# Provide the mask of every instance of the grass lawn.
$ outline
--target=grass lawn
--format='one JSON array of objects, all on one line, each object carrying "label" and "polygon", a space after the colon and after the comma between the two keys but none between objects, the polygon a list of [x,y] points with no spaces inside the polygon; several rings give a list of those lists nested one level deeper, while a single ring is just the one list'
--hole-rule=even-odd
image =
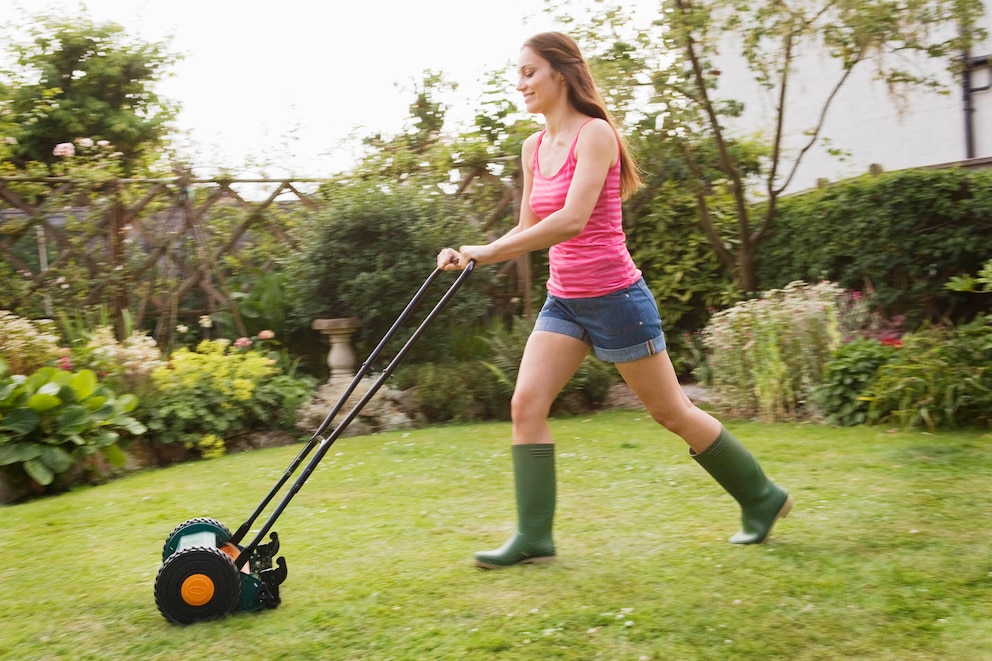
[{"label": "grass lawn", "polygon": [[742,547],[724,541],[737,530],[738,506],[689,458],[683,444],[638,411],[614,411],[552,421],[558,444],[559,499],[556,534],[560,562],[487,573],[470,565],[471,552],[501,545],[515,519],[507,423],[458,425],[340,440],[276,524],[289,569],[281,607],[184,627],[168,624],[154,606],[153,587],[165,538],[176,525],[195,516],[211,516],[236,529],[299,451],[299,446],[264,450],[135,474],[105,485],[0,509],[0,660],[385,659],[790,659],[992,659],[992,435],[978,431],[932,435],[805,425],[738,423],[729,425],[760,459],[766,471],[796,496],[796,507],[765,545]]}]

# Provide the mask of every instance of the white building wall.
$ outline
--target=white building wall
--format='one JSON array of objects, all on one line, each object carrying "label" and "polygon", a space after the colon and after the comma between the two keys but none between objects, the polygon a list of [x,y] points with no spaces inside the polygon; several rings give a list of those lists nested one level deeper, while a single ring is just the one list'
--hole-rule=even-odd
[{"label": "white building wall", "polygon": [[[882,81],[872,80],[874,62],[859,63],[834,100],[816,144],[803,156],[798,169],[786,192],[796,192],[814,187],[819,179],[835,181],[865,173],[873,163],[887,171],[959,161],[966,159],[965,118],[961,76],[952,76],[944,63],[919,58],[910,62],[916,71],[936,72],[947,86],[946,95],[915,86],[901,101],[891,95]],[[837,61],[807,45],[798,58],[786,104],[784,145],[787,151],[779,169],[786,177],[800,148],[810,139],[805,133],[815,127],[826,99],[842,74]],[[717,61],[721,72],[716,96],[744,102],[744,115],[728,124],[733,135],[758,136],[771,143],[778,92],[758,87],[730,34]],[[992,158],[992,89],[972,94],[975,158]],[[983,87],[992,83],[992,66],[987,65],[973,72],[972,87]],[[992,38],[973,48],[972,56],[986,56],[992,61]],[[992,34],[992,23],[988,9],[981,23]],[[840,150],[845,156],[834,156],[827,149]]]}]

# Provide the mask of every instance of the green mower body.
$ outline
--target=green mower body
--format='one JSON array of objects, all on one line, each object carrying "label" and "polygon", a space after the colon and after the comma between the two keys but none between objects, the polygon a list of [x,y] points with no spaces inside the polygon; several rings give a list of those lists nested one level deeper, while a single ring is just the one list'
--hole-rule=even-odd
[{"label": "green mower body", "polygon": [[276,607],[280,604],[279,586],[286,578],[286,559],[279,557],[273,569],[273,557],[279,550],[278,534],[271,532],[269,543],[257,546],[247,559],[241,558],[245,547],[233,544],[231,531],[219,521],[207,518],[195,518],[178,525],[165,541],[162,554],[163,563],[156,578],[155,599],[159,610],[166,619],[177,624],[188,624],[198,621],[216,619],[237,611],[253,611]]}]

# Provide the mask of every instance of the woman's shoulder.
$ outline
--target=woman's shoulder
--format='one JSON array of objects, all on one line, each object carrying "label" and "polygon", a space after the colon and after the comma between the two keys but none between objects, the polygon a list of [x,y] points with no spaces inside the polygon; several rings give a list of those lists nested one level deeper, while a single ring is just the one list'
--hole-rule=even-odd
[{"label": "woman's shoulder", "polygon": [[541,139],[542,135],[546,130],[542,128],[535,131],[528,136],[524,141],[523,146],[526,150],[528,148],[532,149],[535,148],[538,143]]},{"label": "woman's shoulder", "polygon": [[530,162],[536,150],[544,129],[541,129],[536,131],[526,138],[523,143],[521,149],[521,155],[524,160],[526,166],[530,167]]},{"label": "woman's shoulder", "polygon": [[589,118],[581,127],[579,133],[579,137],[591,137],[597,140],[616,140],[616,133],[613,127],[607,120],[599,118]]},{"label": "woman's shoulder", "polygon": [[613,127],[608,121],[598,118],[592,118],[582,126],[576,139],[576,154],[584,153],[594,156],[600,156],[609,160],[612,165],[616,158],[616,154],[619,147],[618,137]]}]

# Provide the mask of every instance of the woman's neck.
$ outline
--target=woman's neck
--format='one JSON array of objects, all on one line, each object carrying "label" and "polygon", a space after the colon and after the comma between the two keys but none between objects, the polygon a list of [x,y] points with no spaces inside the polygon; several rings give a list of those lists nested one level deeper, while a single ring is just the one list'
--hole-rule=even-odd
[{"label": "woman's neck", "polygon": [[578,130],[581,125],[588,117],[569,106],[565,106],[561,109],[550,112],[544,114],[546,133],[549,140],[554,141],[564,140],[569,141]]}]

